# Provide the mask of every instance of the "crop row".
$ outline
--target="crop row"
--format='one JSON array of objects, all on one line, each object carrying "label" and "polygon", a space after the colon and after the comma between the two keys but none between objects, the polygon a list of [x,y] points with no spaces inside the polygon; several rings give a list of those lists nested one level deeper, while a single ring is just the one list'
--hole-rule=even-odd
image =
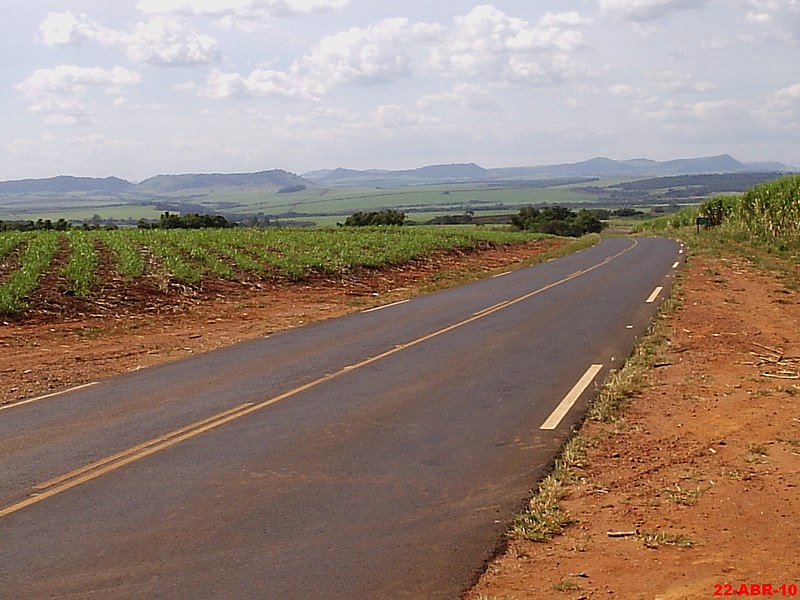
[{"label": "crop row", "polygon": [[404,228],[267,229],[133,230],[0,233],[0,315],[24,312],[29,298],[44,279],[55,276],[63,291],[82,298],[96,292],[110,275],[133,284],[146,277],[197,285],[207,278],[238,280],[275,277],[301,280],[315,273],[342,274],[361,267],[380,267],[398,264],[441,250],[474,247],[480,244],[502,244],[522,242],[536,237],[526,233],[488,229],[432,228]]}]

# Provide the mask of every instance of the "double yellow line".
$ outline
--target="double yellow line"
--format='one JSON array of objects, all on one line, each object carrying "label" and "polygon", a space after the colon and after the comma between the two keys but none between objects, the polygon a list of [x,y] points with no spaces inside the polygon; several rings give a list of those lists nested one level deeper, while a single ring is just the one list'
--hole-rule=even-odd
[{"label": "double yellow line", "polygon": [[45,499],[94,479],[119,468],[235,419],[242,415],[247,409],[252,407],[253,403],[247,403],[191,424],[85,466],[35,486],[29,498],[0,510],[0,518],[4,517]]},{"label": "double yellow line", "polygon": [[601,267],[634,248],[639,243],[635,241],[632,245],[591,267],[573,273],[557,281],[512,300],[504,301],[478,312],[466,319],[406,343],[400,344],[387,351],[346,367],[259,403],[246,403],[168,433],[35,486],[30,496],[24,500],[0,509],[0,518],[4,517],[153,454],[227,423],[301,393],[338,377],[449,332],[516,304]]}]

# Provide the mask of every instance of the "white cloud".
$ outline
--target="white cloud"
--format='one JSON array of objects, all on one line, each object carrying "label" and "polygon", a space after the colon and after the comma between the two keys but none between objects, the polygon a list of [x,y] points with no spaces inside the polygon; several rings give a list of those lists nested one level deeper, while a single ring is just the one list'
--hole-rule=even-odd
[{"label": "white cloud", "polygon": [[160,66],[182,66],[207,64],[218,61],[221,55],[218,43],[213,37],[188,30],[176,20],[164,17],[154,18],[147,22],[137,24],[129,31],[120,31],[107,28],[91,20],[84,15],[78,17],[67,11],[62,13],[50,13],[39,27],[42,42],[50,47],[77,45],[92,41],[96,42],[105,47],[122,47],[132,62]]},{"label": "white cloud", "polygon": [[771,33],[780,40],[800,44],[800,0],[748,0],[749,9],[745,16],[745,21],[769,28],[767,31]]},{"label": "white cloud", "polygon": [[175,15],[190,17],[202,17],[216,19],[224,26],[237,29],[252,30],[273,18],[302,16],[323,13],[342,9],[349,4],[349,0],[140,0],[136,8],[146,14]]},{"label": "white cloud", "polygon": [[721,100],[717,101],[700,102],[691,104],[687,106],[688,114],[699,121],[707,121],[728,115],[735,111],[740,107],[739,102],[732,100]]},{"label": "white cloud", "polygon": [[687,73],[683,73],[669,70],[647,74],[647,79],[652,82],[654,89],[659,92],[678,93],[704,93],[716,90],[716,85],[709,82],[703,81],[696,81],[692,75]]},{"label": "white cloud", "polygon": [[198,91],[200,95],[214,98],[243,97],[279,97],[312,100],[318,99],[328,90],[323,87],[315,86],[308,80],[291,73],[266,69],[256,69],[246,76],[236,73],[227,73],[215,68],[206,78],[206,85]]},{"label": "white cloud", "polygon": [[495,110],[499,109],[499,104],[486,87],[481,85],[466,83],[458,83],[452,87],[449,91],[439,94],[432,94],[424,96],[419,100],[417,104],[422,107],[428,107],[437,104],[456,104],[468,108],[476,110]]},{"label": "white cloud", "polygon": [[366,28],[353,28],[325,37],[303,57],[298,60],[286,71],[256,69],[248,75],[215,71],[211,73],[201,94],[219,98],[233,96],[278,97],[318,100],[334,87],[350,83],[373,83],[386,82],[410,76],[421,63],[425,45],[435,40],[441,26],[423,23],[413,24],[403,17],[381,21]]},{"label": "white cloud", "polygon": [[423,23],[411,24],[407,18],[393,18],[381,21],[366,28],[353,28],[323,38],[301,61],[300,68],[313,78],[333,85],[351,82],[375,82],[386,81],[410,76],[420,63],[420,56],[429,43],[435,42],[442,29],[440,25]]},{"label": "white cloud", "polygon": [[800,84],[795,84],[777,90],[765,97],[763,101],[753,110],[753,115],[761,122],[773,129],[786,131],[797,126],[800,119]]},{"label": "white cloud", "polygon": [[630,21],[640,23],[665,17],[676,11],[701,8],[708,3],[708,0],[600,0],[600,8],[603,13],[621,18]]},{"label": "white cloud", "polygon": [[431,54],[430,65],[438,72],[498,81],[527,81],[535,83],[548,83],[574,75],[579,71],[572,62],[563,59],[563,55],[581,47],[583,43],[582,33],[573,27],[589,22],[575,13],[547,14],[536,24],[506,14],[491,5],[478,5],[466,15],[455,17],[455,27],[447,40],[436,48]]},{"label": "white cloud", "polygon": [[46,122],[50,124],[75,124],[87,122],[95,111],[96,104],[92,94],[93,89],[109,94],[118,95],[123,89],[138,84],[141,79],[141,74],[121,67],[110,69],[95,67],[88,68],[71,65],[61,65],[52,69],[41,69],[36,71],[24,81],[16,85],[16,89],[29,99],[31,112],[46,114]]},{"label": "white cloud", "polygon": [[777,91],[773,96],[774,103],[780,106],[800,106],[800,84],[794,84],[794,85],[783,88]]},{"label": "white cloud", "polygon": [[384,19],[366,27],[355,27],[324,37],[302,57],[295,61],[287,70],[257,69],[249,74],[227,73],[216,70],[209,76],[200,94],[218,98],[233,96],[281,97],[319,100],[336,87],[351,84],[385,83],[416,76],[437,75],[465,77],[498,82],[522,81],[544,84],[590,76],[589,70],[569,58],[569,53],[583,46],[582,33],[573,27],[591,22],[576,13],[548,13],[535,25],[507,15],[490,5],[480,5],[465,15],[455,18],[454,27],[448,28],[437,23],[413,22],[403,17]]},{"label": "white cloud", "polygon": [[126,46],[129,59],[137,63],[145,63],[158,66],[179,66],[209,64],[218,61],[221,55],[217,41],[213,37],[186,30],[168,19],[155,19],[149,22],[137,25],[133,32],[123,37],[122,41]]},{"label": "white cloud", "polygon": [[628,98],[640,98],[648,96],[647,90],[628,84],[616,84],[608,87],[608,93],[615,97]]},{"label": "white cloud", "polygon": [[377,107],[375,113],[375,121],[378,126],[385,129],[392,129],[418,126],[433,125],[440,122],[436,119],[428,116],[421,112],[410,109],[400,105],[384,105]]}]

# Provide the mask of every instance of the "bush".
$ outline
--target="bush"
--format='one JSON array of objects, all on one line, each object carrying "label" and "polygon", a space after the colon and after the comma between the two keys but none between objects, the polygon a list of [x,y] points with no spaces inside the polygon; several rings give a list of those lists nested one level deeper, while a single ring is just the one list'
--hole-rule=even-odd
[{"label": "bush", "polygon": [[388,225],[404,225],[406,219],[404,213],[396,210],[385,210],[378,212],[357,212],[347,218],[344,224],[346,226],[365,226]]},{"label": "bush", "polygon": [[579,237],[588,233],[597,233],[602,230],[603,224],[591,211],[582,210],[577,213],[567,208],[556,206],[539,209],[532,207],[526,207],[520,210],[519,214],[512,217],[512,223],[519,229],[560,236]]},{"label": "bush", "polygon": [[228,228],[235,227],[236,224],[228,221],[223,216],[191,213],[193,214],[179,215],[166,212],[161,215],[159,222],[152,223],[144,220],[139,220],[138,227],[141,229],[191,229],[214,228]]}]

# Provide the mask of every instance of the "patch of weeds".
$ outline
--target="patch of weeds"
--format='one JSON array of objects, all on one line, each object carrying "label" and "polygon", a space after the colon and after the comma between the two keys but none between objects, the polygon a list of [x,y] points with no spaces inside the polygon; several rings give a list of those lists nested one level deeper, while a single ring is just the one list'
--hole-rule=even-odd
[{"label": "patch of weeds", "polygon": [[666,532],[659,532],[646,530],[639,533],[639,537],[646,548],[656,549],[661,546],[666,545],[674,546],[682,548],[691,548],[696,544],[693,540],[687,536],[681,534],[677,534]]},{"label": "patch of weeds", "polygon": [[749,476],[738,469],[726,469],[722,474],[727,477],[735,481],[741,481],[747,479]]},{"label": "patch of weeds", "polygon": [[511,600],[509,597],[505,596],[500,596],[480,594],[476,596],[474,600]]},{"label": "patch of weeds", "polygon": [[766,457],[768,454],[766,447],[761,444],[752,443],[748,445],[748,453],[745,458],[746,461],[750,463],[757,463],[762,464],[767,463]]},{"label": "patch of weeds", "polygon": [[781,443],[789,445],[792,449],[792,450],[796,452],[800,452],[800,439],[796,439],[778,438],[777,441]]},{"label": "patch of weeds", "polygon": [[526,509],[515,517],[512,529],[513,534],[519,538],[537,542],[542,542],[562,532],[566,526],[574,522],[567,513],[560,508],[560,501],[564,495],[564,483],[551,473],[540,484],[536,493],[529,501]]},{"label": "patch of weeds", "polygon": [[567,441],[564,445],[559,456],[556,460],[553,472],[554,476],[564,483],[572,483],[578,480],[576,470],[585,467],[587,443],[583,437],[579,436],[575,436]]},{"label": "patch of weeds", "polygon": [[683,489],[676,483],[674,487],[666,489],[664,492],[669,501],[685,506],[691,506],[695,504],[697,500],[704,492],[703,488],[698,487],[694,489]]},{"label": "patch of weeds", "polygon": [[576,591],[580,589],[579,585],[573,581],[567,579],[561,581],[557,583],[552,586],[555,591],[560,592],[565,592]]}]

